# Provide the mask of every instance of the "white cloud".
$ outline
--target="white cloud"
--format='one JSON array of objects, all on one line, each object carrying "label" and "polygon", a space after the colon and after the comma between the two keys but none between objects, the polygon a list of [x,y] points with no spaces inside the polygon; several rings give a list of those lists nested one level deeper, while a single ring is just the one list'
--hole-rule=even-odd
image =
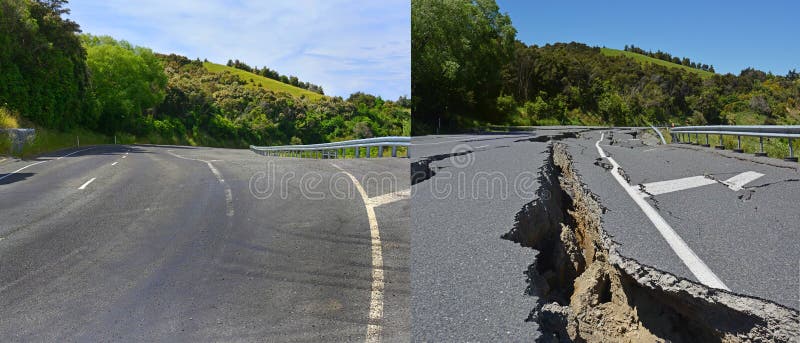
[{"label": "white cloud", "polygon": [[253,66],[266,66],[285,74],[297,75],[301,80],[322,85],[327,94],[346,96],[355,91],[364,91],[392,99],[402,95],[410,95],[410,2],[406,0],[377,1],[305,0],[256,1],[252,0],[226,1],[148,0],[132,1],[114,0],[98,1],[77,1],[69,5],[72,10],[71,18],[79,23],[85,31],[94,34],[106,34],[166,53],[172,52],[222,63],[237,58]]}]

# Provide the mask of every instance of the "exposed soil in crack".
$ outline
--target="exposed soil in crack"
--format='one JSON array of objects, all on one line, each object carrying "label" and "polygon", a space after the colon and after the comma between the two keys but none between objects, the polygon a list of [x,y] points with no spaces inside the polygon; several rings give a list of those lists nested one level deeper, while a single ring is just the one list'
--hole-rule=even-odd
[{"label": "exposed soil in crack", "polygon": [[430,163],[443,160],[447,158],[459,156],[473,153],[472,150],[437,155],[426,157],[418,161],[411,163],[410,174],[411,172],[411,186],[429,179],[435,175],[435,170],[430,167]]},{"label": "exposed soil in crack", "polygon": [[747,341],[790,342],[800,335],[800,315],[797,311],[769,301],[711,288],[641,264],[637,261],[620,255],[617,251],[617,244],[603,231],[601,217],[602,209],[597,199],[581,182],[564,144],[551,144],[548,158],[540,169],[538,199],[524,206],[517,215],[515,226],[502,237],[539,251],[537,257],[526,273],[529,285],[526,293],[538,296],[538,304],[528,319],[539,323],[542,333],[540,341],[549,342],[566,341],[607,342],[743,342]]}]

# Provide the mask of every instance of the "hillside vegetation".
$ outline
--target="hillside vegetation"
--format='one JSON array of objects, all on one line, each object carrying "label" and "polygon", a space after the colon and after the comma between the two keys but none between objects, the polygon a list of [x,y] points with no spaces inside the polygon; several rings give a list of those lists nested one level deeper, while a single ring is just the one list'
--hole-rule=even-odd
[{"label": "hillside vegetation", "polygon": [[678,68],[685,71],[695,73],[704,78],[712,77],[715,73],[683,65],[674,63],[632,52],[608,48],[601,48],[601,52],[606,56],[622,56],[633,59],[641,63],[651,63],[673,68]]},{"label": "hillside vegetation", "polygon": [[297,97],[305,97],[312,100],[324,99],[324,95],[300,88],[275,80],[269,78],[236,68],[210,62],[204,62],[203,65],[208,71],[216,73],[224,72],[228,72],[238,76],[240,80],[244,83],[246,87],[255,88],[261,88],[268,91],[277,92],[285,92]]},{"label": "hillside vegetation", "polygon": [[543,46],[529,45],[516,40],[516,31],[509,17],[505,15],[493,0],[478,1],[462,0],[447,1],[415,0],[412,4],[412,110],[414,134],[423,134],[437,131],[459,131],[487,124],[512,125],[644,125],[648,123],[707,124],[800,124],[800,74],[792,70],[785,75],[775,75],[750,68],[742,70],[738,75],[713,73],[713,66],[674,56],[661,51],[651,52],[628,46],[639,52],[604,49],[574,42],[547,44]]},{"label": "hillside vegetation", "polygon": [[[166,55],[110,37],[81,34],[79,25],[61,16],[68,12],[64,0],[0,0],[0,83],[0,127],[35,127],[38,133],[30,151],[40,152],[71,146],[80,135],[83,144],[119,142],[202,145],[224,147],[246,147],[251,144],[264,145],[313,143],[387,135],[410,135],[410,101],[403,97],[393,102],[358,91],[347,98],[324,96],[320,86],[266,68],[246,70],[249,66],[236,60],[237,68],[203,62],[176,55]],[[9,145],[0,141],[0,148]]]}]

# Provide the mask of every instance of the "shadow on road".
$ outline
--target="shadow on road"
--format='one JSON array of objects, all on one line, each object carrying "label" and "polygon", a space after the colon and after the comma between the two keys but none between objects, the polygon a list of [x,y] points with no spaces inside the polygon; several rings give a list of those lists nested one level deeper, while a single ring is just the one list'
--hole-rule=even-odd
[{"label": "shadow on road", "polygon": [[0,185],[5,185],[17,182],[26,180],[28,178],[34,175],[34,173],[15,173],[13,174],[3,173],[1,174],[0,175]]}]

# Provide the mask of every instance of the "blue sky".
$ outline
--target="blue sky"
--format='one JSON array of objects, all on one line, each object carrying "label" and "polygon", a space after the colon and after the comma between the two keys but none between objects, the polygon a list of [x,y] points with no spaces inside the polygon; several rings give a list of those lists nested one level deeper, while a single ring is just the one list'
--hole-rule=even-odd
[{"label": "blue sky", "polygon": [[713,65],[718,73],[730,72],[738,75],[743,68],[751,67],[781,75],[793,68],[800,69],[800,2],[784,1],[550,1],[496,0],[502,12],[508,13],[518,31],[517,38],[528,44],[543,45],[547,43],[576,41],[590,45],[621,49],[627,44],[633,44],[647,50],[661,50],[680,57],[688,57],[694,61]]},{"label": "blue sky", "polygon": [[410,1],[404,0],[367,1],[326,0],[201,0],[73,0],[68,6],[71,10],[70,18],[80,24],[83,31],[97,35],[108,35],[164,53],[174,53],[224,64],[229,59],[238,59],[252,66],[266,66],[287,75],[296,75],[302,80],[323,86],[326,94],[346,97],[353,92],[362,91],[393,100],[403,95],[410,96]]}]

